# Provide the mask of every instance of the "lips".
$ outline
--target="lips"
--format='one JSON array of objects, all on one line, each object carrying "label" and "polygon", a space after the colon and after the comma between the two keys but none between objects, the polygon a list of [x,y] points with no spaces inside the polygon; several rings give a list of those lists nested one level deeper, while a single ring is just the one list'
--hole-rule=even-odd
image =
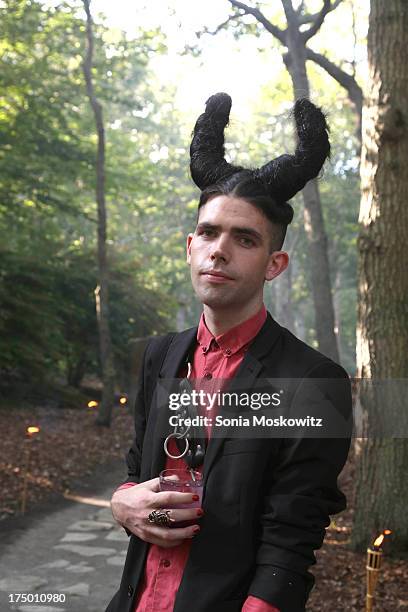
[{"label": "lips", "polygon": [[213,269],[209,270],[206,270],[202,272],[201,271],[201,275],[206,276],[208,280],[211,280],[215,282],[220,282],[230,280],[234,280],[233,278],[220,271],[212,270]]}]

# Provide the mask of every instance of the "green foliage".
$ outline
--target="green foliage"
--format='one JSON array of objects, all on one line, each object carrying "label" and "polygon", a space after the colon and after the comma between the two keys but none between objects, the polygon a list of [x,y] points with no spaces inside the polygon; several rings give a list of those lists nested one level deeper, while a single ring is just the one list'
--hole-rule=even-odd
[{"label": "green foliage", "polygon": [[[86,372],[98,372],[98,336],[96,323],[94,290],[97,284],[97,272],[94,254],[90,252],[52,252],[52,245],[46,245],[49,249],[27,256],[2,251],[0,261],[0,333],[2,340],[2,348],[0,356],[0,368],[9,384],[22,384],[26,387],[36,384],[46,384],[46,378],[63,378],[73,385],[78,385]],[[112,262],[110,295],[111,299],[110,319],[115,357],[118,370],[126,368],[128,359],[127,348],[129,340],[137,336],[144,336],[154,333],[162,333],[168,328],[172,302],[159,292],[146,289],[142,283],[142,277],[139,267],[119,259]]]},{"label": "green foliage", "polygon": [[[84,93],[79,63],[71,53],[79,46],[81,38],[80,24],[63,11],[44,11],[39,3],[10,0],[0,12],[2,51],[0,85],[1,97],[0,134],[2,146],[0,161],[0,207],[23,221],[27,208],[35,207],[52,215],[57,207],[64,211],[73,211],[73,196],[78,190],[75,180],[80,177],[89,179],[92,161],[92,149],[89,143],[82,143],[78,129],[79,109],[78,103]],[[68,199],[67,185],[71,186]],[[63,180],[55,180],[63,174]]]},{"label": "green foliage", "polygon": [[53,349],[61,343],[62,334],[59,324],[57,296],[52,290],[54,271],[45,261],[25,258],[13,253],[2,251],[0,261],[0,331],[2,346],[0,357],[0,367],[3,373],[11,375],[27,376],[41,384],[50,362],[58,358],[58,352]]},{"label": "green foliage", "polygon": [[[28,388],[62,376],[70,383],[77,385],[85,371],[96,371],[99,366],[94,290],[96,285],[96,222],[94,186],[95,128],[85,89],[82,68],[85,34],[81,3],[62,3],[53,9],[37,1],[9,0],[0,6],[1,39],[0,106],[0,236],[3,251],[0,267],[0,328],[2,339],[0,367],[4,383],[18,382]],[[150,56],[163,50],[163,38],[156,32],[145,32],[131,42],[121,33],[99,25],[95,27],[95,80],[105,116],[107,145],[107,192],[111,272],[111,321],[117,370],[123,370],[127,360],[127,342],[132,337],[164,332],[170,325],[174,309],[173,298],[164,296],[158,283],[142,274],[143,244],[134,242],[134,222],[139,223],[139,212],[151,194],[153,184],[159,182],[156,166],[148,157],[157,130],[150,116],[155,108],[153,94],[144,82]],[[133,220],[123,232],[123,220]],[[132,249],[126,248],[133,237]]]}]

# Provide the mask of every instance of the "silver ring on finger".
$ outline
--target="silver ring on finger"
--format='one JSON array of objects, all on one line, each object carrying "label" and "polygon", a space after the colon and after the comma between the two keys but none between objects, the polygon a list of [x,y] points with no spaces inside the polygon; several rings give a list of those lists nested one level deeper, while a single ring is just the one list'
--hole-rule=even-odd
[{"label": "silver ring on finger", "polygon": [[147,522],[160,526],[169,527],[172,522],[175,522],[170,517],[170,510],[165,510],[159,509],[161,510],[153,510],[148,516]]}]

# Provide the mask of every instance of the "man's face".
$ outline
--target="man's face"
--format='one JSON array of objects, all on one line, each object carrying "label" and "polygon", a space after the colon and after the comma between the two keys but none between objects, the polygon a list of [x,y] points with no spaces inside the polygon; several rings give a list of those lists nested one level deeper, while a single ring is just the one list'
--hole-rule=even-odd
[{"label": "man's face", "polygon": [[243,308],[252,303],[259,303],[262,299],[264,281],[272,279],[286,268],[288,261],[287,253],[279,252],[270,253],[270,245],[272,225],[262,212],[244,200],[228,196],[215,196],[200,209],[198,223],[194,234],[189,235],[187,241],[187,261],[190,265],[193,288],[202,303],[214,309],[235,309]]}]

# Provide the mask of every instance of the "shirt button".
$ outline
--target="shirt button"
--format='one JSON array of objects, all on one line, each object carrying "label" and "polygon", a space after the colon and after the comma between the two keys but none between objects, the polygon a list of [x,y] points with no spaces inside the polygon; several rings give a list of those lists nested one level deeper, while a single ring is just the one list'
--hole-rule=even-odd
[{"label": "shirt button", "polygon": [[204,377],[208,380],[210,380],[212,378],[212,374],[209,372],[208,372],[204,374]]},{"label": "shirt button", "polygon": [[162,561],[162,565],[165,567],[170,567],[171,563],[170,560],[166,559]]},{"label": "shirt button", "polygon": [[128,585],[128,588],[127,593],[128,597],[131,597],[133,594],[134,590],[132,586],[130,585]]},{"label": "shirt button", "polygon": [[228,356],[230,356],[232,352],[231,349],[226,349],[225,354]]}]

